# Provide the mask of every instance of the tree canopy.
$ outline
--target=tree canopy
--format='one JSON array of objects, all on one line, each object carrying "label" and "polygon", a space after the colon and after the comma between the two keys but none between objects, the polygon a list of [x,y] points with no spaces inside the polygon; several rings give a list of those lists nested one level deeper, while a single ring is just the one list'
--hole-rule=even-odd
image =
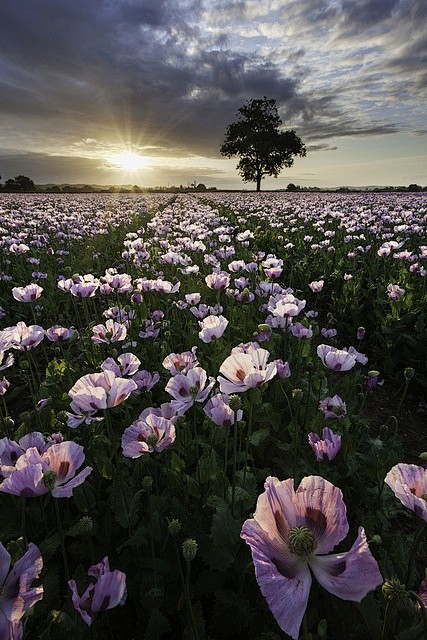
[{"label": "tree canopy", "polygon": [[4,191],[17,192],[34,192],[36,189],[35,185],[32,179],[31,179],[26,176],[20,175],[12,179],[6,180],[4,187]]},{"label": "tree canopy", "polygon": [[228,157],[240,156],[237,169],[245,182],[256,182],[256,190],[260,190],[262,177],[271,176],[277,177],[283,168],[292,166],[296,155],[303,157],[307,154],[305,146],[294,130],[282,131],[280,128],[282,124],[275,101],[264,96],[262,99],[252,99],[247,101],[244,106],[238,109],[239,119],[228,126],[225,136],[225,140],[220,149],[221,154]]}]

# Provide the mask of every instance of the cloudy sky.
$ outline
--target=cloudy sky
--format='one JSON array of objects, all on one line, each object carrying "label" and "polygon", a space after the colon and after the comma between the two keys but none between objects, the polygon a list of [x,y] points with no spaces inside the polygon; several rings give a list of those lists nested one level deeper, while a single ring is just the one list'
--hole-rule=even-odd
[{"label": "cloudy sky", "polygon": [[318,186],[427,184],[427,0],[0,0],[0,173],[5,179],[24,173],[36,182],[159,185],[186,185],[194,181],[221,188],[254,188],[242,182],[236,171],[237,158],[221,158],[219,151],[227,125],[236,119],[237,111],[248,99],[266,97],[276,99],[285,129],[294,129],[307,145],[307,158],[297,158],[293,167],[284,170],[278,179],[264,179],[262,188],[284,188],[289,182]]}]

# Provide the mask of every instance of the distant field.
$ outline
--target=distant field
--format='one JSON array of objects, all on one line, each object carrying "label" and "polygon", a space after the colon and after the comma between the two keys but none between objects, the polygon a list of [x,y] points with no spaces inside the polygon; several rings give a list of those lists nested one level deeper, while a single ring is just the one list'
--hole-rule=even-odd
[{"label": "distant field", "polygon": [[[423,597],[427,479],[425,468],[427,392],[427,194],[211,193],[200,194],[0,195],[0,541],[16,562],[33,542],[44,561],[27,579],[44,588],[43,598],[24,617],[24,639],[112,638],[269,639],[294,636],[302,622],[303,639],[423,638],[425,620],[414,593]],[[387,606],[394,598],[380,586],[393,578],[406,585],[404,615]],[[278,603],[268,586],[273,583],[293,601],[296,608]],[[341,553],[338,565],[323,573],[324,554]],[[104,564],[87,576],[88,569],[108,556],[109,568]],[[308,606],[309,564],[314,575]],[[348,551],[357,539],[360,551]]]}]

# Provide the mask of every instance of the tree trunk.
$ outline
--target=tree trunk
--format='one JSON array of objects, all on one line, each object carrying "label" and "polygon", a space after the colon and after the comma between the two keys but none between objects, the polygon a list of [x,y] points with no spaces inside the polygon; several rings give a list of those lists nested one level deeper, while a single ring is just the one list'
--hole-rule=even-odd
[{"label": "tree trunk", "polygon": [[258,193],[261,189],[260,190],[261,182],[261,175],[258,174],[256,178],[256,190]]}]

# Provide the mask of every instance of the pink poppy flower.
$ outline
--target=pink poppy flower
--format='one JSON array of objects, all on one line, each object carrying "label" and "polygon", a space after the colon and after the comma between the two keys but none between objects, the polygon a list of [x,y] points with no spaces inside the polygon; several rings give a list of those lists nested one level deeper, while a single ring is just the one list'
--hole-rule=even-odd
[{"label": "pink poppy flower", "polygon": [[26,351],[34,349],[44,339],[45,333],[43,327],[36,325],[31,325],[27,326],[24,321],[19,321],[16,326],[11,328],[12,330],[10,346],[14,349],[17,349],[21,351]]},{"label": "pink poppy flower", "polygon": [[[205,414],[218,426],[226,426],[228,427],[234,424],[235,418],[235,411],[229,406],[230,397],[224,394],[216,394],[210,398],[204,407]],[[238,409],[237,412],[237,419],[238,421],[242,420],[243,414],[242,410]]]},{"label": "pink poppy flower", "polygon": [[355,355],[351,354],[344,350],[340,350],[328,345],[322,344],[317,347],[317,354],[320,358],[326,367],[335,371],[347,371],[354,367],[356,363],[356,359]]},{"label": "pink poppy flower", "polygon": [[298,640],[300,627],[307,605],[312,580],[310,569],[320,584],[332,594],[342,599],[359,602],[383,582],[378,566],[369,549],[364,529],[360,527],[356,541],[348,552],[328,555],[347,535],[349,528],[341,490],[317,475],[304,478],[295,492],[292,478],[281,482],[277,478],[267,477],[265,484],[265,492],[259,496],[254,518],[246,521],[243,526],[241,536],[251,548],[257,581],[272,613],[282,630],[289,634],[294,640]]},{"label": "pink poppy flower", "polygon": [[196,292],[198,293],[186,294],[185,297],[185,301],[188,303],[186,304],[195,305],[199,304],[201,297],[200,293]]},{"label": "pink poppy flower", "polygon": [[250,353],[232,353],[222,364],[219,370],[223,376],[218,376],[217,380],[220,384],[220,392],[230,395],[243,392],[251,388],[260,387],[276,375],[277,367],[275,362],[267,363],[269,351],[260,348],[254,350]]},{"label": "pink poppy flower", "polygon": [[319,406],[319,410],[323,413],[326,420],[331,419],[341,419],[345,417],[347,413],[346,406],[345,402],[337,394],[332,397],[327,397],[320,401]]},{"label": "pink poppy flower", "polygon": [[321,461],[326,459],[331,460],[335,458],[341,447],[341,436],[336,434],[329,428],[325,427],[322,432],[322,438],[317,434],[311,431],[308,435],[308,441],[318,461]]},{"label": "pink poppy flower", "polygon": [[94,297],[96,292],[99,287],[99,280],[93,277],[85,276],[83,277],[79,277],[79,281],[72,284],[70,291],[73,296],[81,298],[85,298]]},{"label": "pink poppy flower", "polygon": [[50,492],[55,497],[71,497],[73,492],[74,488],[82,484],[86,478],[92,471],[92,467],[86,467],[76,475],[77,469],[83,464],[85,457],[82,446],[72,441],[51,444],[43,454],[35,447],[28,448],[17,460],[13,467],[6,467],[0,464],[0,476],[6,476],[0,486],[0,491],[22,497],[37,497]]},{"label": "pink poppy flower", "polygon": [[181,415],[196,402],[204,402],[207,398],[215,382],[214,377],[209,377],[209,382],[207,379],[207,373],[202,367],[196,367],[189,370],[186,375],[180,374],[176,375],[169,380],[164,390],[174,398],[171,402],[172,407]]},{"label": "pink poppy flower", "polygon": [[76,331],[72,328],[68,328],[58,325],[54,325],[46,330],[45,334],[48,339],[53,342],[60,342],[69,339]]},{"label": "pink poppy flower", "polygon": [[267,309],[274,315],[283,318],[296,317],[305,307],[307,301],[298,299],[291,293],[287,293],[285,294],[280,294],[270,298]]},{"label": "pink poppy flower", "polygon": [[12,290],[12,294],[15,300],[22,302],[32,302],[39,298],[43,292],[43,288],[36,284],[32,283],[24,287],[14,287]]},{"label": "pink poppy flower", "polygon": [[412,510],[418,516],[427,522],[427,503],[426,499],[427,493],[427,470],[419,466],[412,464],[399,463],[392,468],[388,473],[385,479],[385,483],[390,487],[396,496],[402,503],[406,507]]},{"label": "pink poppy flower", "polygon": [[133,392],[132,390],[132,395],[137,396],[144,392],[150,391],[157,383],[160,379],[160,375],[156,372],[152,373],[146,370],[141,370],[136,373],[132,376],[132,380],[136,383],[137,387]]},{"label": "pink poppy flower", "polygon": [[201,340],[205,343],[209,343],[215,340],[220,338],[223,334],[228,324],[228,320],[224,316],[220,315],[221,316],[210,315],[203,320],[198,322],[201,329],[198,335]]},{"label": "pink poppy flower", "polygon": [[174,420],[159,416],[154,413],[149,413],[143,418],[139,418],[135,421],[124,431],[121,442],[124,457],[135,459],[146,453],[161,452],[169,446],[175,441],[176,436]]},{"label": "pink poppy flower", "polygon": [[128,352],[120,355],[117,359],[118,363],[111,357],[106,359],[101,365],[101,369],[104,371],[108,370],[112,371],[118,377],[132,376],[137,373],[139,365],[142,363],[133,353]]},{"label": "pink poppy flower", "polygon": [[222,271],[218,271],[208,275],[204,278],[207,285],[210,289],[216,290],[216,291],[225,289],[229,287],[230,281],[230,277],[228,273]]},{"label": "pink poppy flower", "polygon": [[311,292],[317,293],[321,292],[324,286],[324,280],[320,280],[318,281],[312,281],[312,282],[308,284],[308,287],[313,291]]},{"label": "pink poppy flower", "polygon": [[1,350],[0,351],[0,371],[4,370],[4,369],[8,368],[14,364],[14,359],[15,361],[13,354],[8,354],[5,362],[2,364],[5,355],[5,351]]},{"label": "pink poppy flower", "polygon": [[84,421],[88,424],[92,421],[92,417],[98,410],[102,410],[120,405],[123,401],[127,399],[131,393],[137,389],[137,385],[133,380],[114,376],[114,372],[109,370],[99,373],[87,374],[79,379],[70,390],[68,394],[72,400],[70,407],[74,414],[68,414],[68,426],[74,428],[80,425]]},{"label": "pink poppy flower", "polygon": [[100,324],[93,327],[93,335],[91,339],[94,343],[99,344],[103,343],[108,344],[125,340],[127,333],[127,329],[125,325],[116,322],[109,318],[104,325]]},{"label": "pink poppy flower", "polygon": [[23,636],[23,628],[21,620],[27,610],[43,598],[44,587],[31,587],[31,583],[39,576],[43,566],[43,562],[40,551],[36,545],[30,543],[26,552],[14,565],[10,571],[11,557],[1,542],[0,545],[0,639],[5,640],[21,640]]},{"label": "pink poppy flower", "polygon": [[397,301],[398,300],[406,293],[405,289],[396,284],[389,284],[387,287],[387,294],[389,299],[393,301]]},{"label": "pink poppy flower", "polygon": [[89,584],[82,596],[79,596],[75,580],[69,580],[68,583],[72,593],[72,600],[75,610],[78,612],[85,623],[90,626],[98,613],[115,607],[124,604],[127,596],[126,585],[126,574],[118,570],[110,571],[109,561],[107,556],[101,562],[96,565],[91,566],[88,571],[88,575],[95,578],[98,582]]},{"label": "pink poppy flower", "polygon": [[171,353],[163,359],[162,366],[167,369],[172,376],[179,374],[185,374],[192,368],[199,366],[199,363],[196,356],[197,347],[195,345],[191,350],[181,353]]}]

